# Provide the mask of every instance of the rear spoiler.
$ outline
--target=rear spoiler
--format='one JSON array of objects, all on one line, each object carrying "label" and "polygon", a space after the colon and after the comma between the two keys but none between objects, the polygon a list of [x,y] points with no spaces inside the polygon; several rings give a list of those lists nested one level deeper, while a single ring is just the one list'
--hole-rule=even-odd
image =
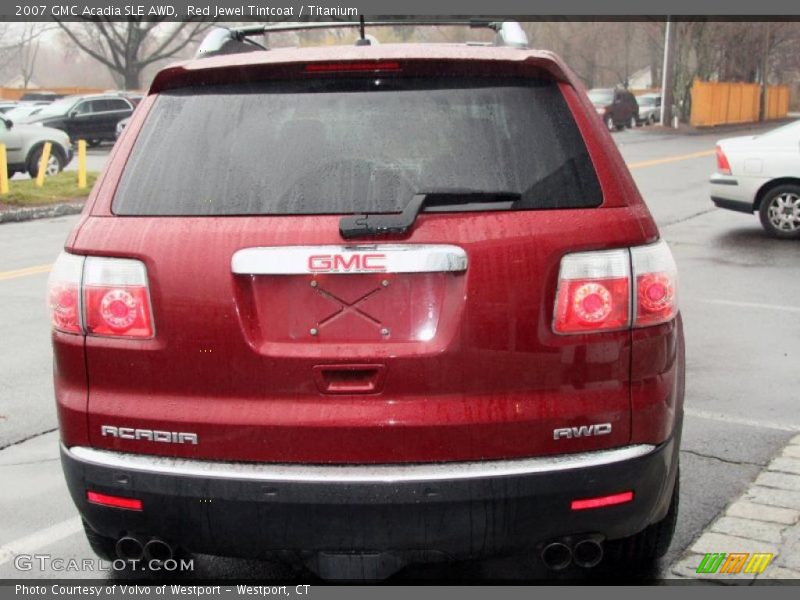
[{"label": "rear spoiler", "polygon": [[233,28],[218,27],[207,34],[197,50],[196,58],[269,49],[250,38],[274,33],[335,28],[358,28],[360,36],[355,45],[371,45],[372,41],[366,36],[366,27],[431,26],[464,26],[474,29],[479,28],[492,29],[496,34],[494,45],[499,46],[519,48],[528,48],[528,38],[518,21],[449,20],[410,20],[366,21],[362,16],[359,21],[313,22],[273,24]]}]

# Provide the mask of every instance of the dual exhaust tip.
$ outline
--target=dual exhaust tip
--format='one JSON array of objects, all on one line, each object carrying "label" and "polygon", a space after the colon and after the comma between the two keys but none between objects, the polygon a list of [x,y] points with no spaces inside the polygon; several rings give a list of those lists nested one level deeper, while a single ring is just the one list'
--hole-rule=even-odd
[{"label": "dual exhaust tip", "polygon": [[602,561],[604,553],[601,536],[588,536],[576,540],[569,538],[565,538],[546,544],[541,553],[541,559],[548,568],[557,571],[565,569],[573,563],[582,568],[594,568]]},{"label": "dual exhaust tip", "polygon": [[119,558],[126,561],[139,561],[144,560],[148,562],[154,561],[162,563],[173,558],[174,554],[174,550],[172,546],[166,542],[158,538],[153,538],[144,543],[136,537],[130,536],[124,536],[117,541],[115,548],[116,553]]}]

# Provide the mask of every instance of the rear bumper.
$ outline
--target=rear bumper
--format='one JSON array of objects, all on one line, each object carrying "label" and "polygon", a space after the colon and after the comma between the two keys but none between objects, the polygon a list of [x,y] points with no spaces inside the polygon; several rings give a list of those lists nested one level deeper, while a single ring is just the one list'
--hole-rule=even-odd
[{"label": "rear bumper", "polygon": [[752,214],[754,210],[753,205],[751,201],[744,201],[736,199],[724,198],[713,196],[710,198],[716,207],[745,213]]},{"label": "rear bumper", "polygon": [[[194,552],[241,557],[261,557],[285,550],[311,554],[322,551],[395,553],[400,557],[477,557],[529,551],[551,538],[580,533],[599,533],[611,540],[632,535],[666,515],[676,473],[680,433],[660,446],[630,446],[614,450],[532,459],[465,463],[368,466],[259,465],[150,457],[81,448],[62,448],[62,463],[71,495],[83,517],[99,534],[116,539],[126,533],[157,536]],[[579,511],[571,511],[571,500],[618,493],[629,490],[635,492],[632,503]],[[87,503],[87,490],[143,500],[143,511],[127,511]]]}]

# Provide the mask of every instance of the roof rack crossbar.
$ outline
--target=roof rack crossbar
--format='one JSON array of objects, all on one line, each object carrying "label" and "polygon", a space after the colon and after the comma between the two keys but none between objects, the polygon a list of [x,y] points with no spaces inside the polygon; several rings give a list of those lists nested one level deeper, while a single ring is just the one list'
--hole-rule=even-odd
[{"label": "roof rack crossbar", "polygon": [[496,32],[495,45],[519,48],[527,48],[528,44],[527,36],[517,21],[493,21],[474,19],[450,20],[380,20],[370,21],[361,19],[357,21],[311,22],[284,23],[230,28],[219,27],[212,30],[201,43],[197,52],[198,57],[258,50],[267,48],[247,38],[273,33],[335,28],[357,28],[363,33],[365,27],[426,26],[466,26],[472,28],[487,28]]}]

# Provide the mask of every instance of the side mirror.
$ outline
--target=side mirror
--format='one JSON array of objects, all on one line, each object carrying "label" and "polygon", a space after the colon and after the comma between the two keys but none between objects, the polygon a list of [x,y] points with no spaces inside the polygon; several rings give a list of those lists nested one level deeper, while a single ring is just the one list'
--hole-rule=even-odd
[{"label": "side mirror", "polygon": [[71,119],[76,117],[78,115],[77,110],[70,110],[67,116]]},{"label": "side mirror", "polygon": [[13,126],[13,122],[9,119],[4,118],[0,117],[6,128],[6,129],[11,130]]}]

